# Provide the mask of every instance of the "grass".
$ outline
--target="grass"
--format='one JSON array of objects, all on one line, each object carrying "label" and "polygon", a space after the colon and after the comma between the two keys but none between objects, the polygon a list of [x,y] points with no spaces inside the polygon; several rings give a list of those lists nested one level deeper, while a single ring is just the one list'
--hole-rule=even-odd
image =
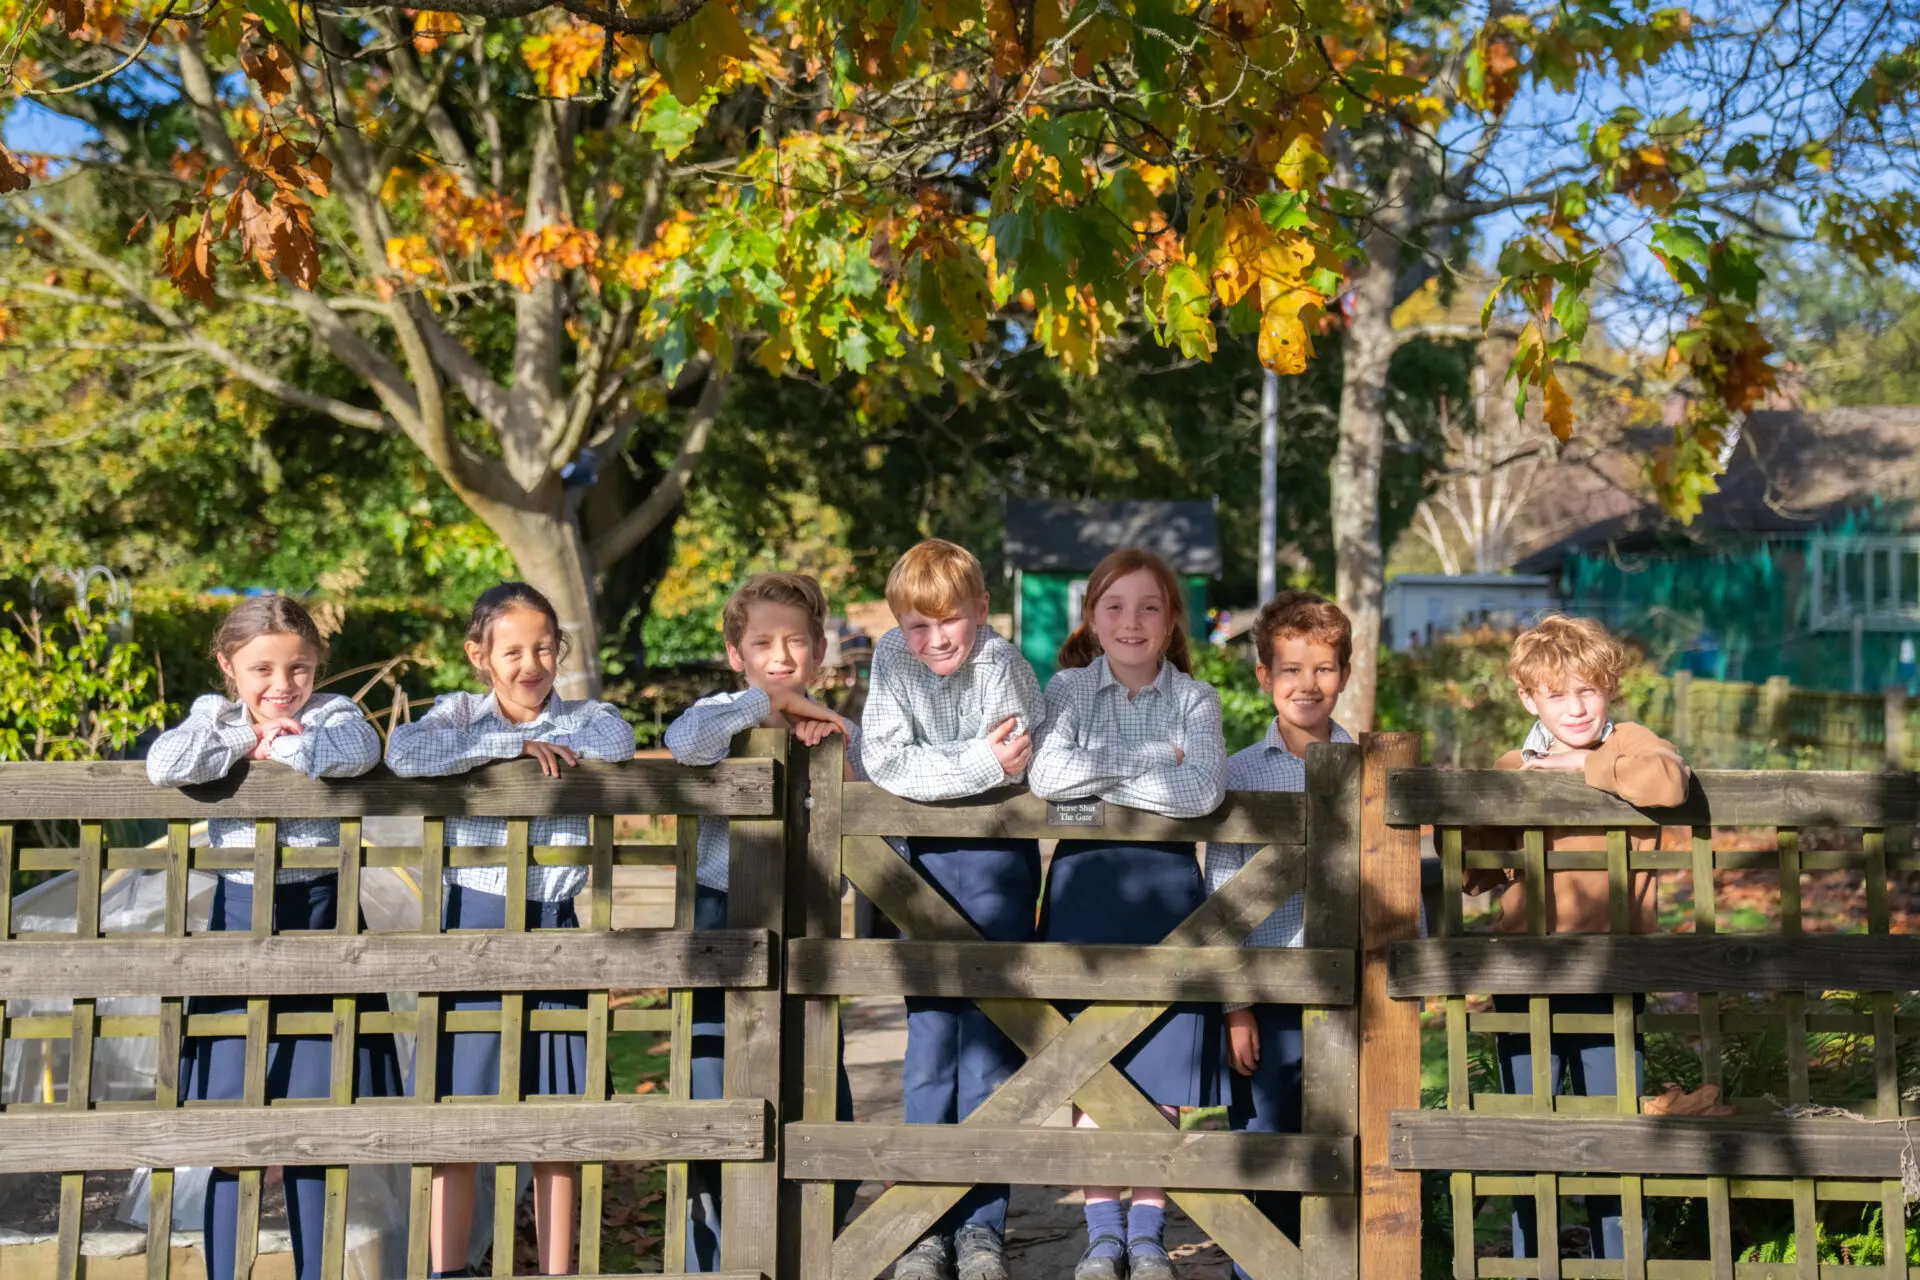
[{"label": "grass", "polygon": [[[606,1167],[603,1210],[602,1272],[613,1274],[637,1273],[645,1267],[663,1267],[665,1166],[661,1164],[613,1163]],[[629,1032],[608,1036],[608,1066],[615,1094],[650,1093],[668,1088],[671,1045],[665,1036],[650,1032]],[[644,993],[629,1007],[662,1008],[667,1000],[664,993]]]}]

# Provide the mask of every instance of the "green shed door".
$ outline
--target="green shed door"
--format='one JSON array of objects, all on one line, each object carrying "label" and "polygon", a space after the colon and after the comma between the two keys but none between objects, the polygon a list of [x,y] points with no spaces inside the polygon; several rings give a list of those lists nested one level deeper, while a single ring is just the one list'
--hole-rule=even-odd
[{"label": "green shed door", "polygon": [[[1024,572],[1019,575],[1019,646],[1044,686],[1056,670],[1055,655],[1071,630],[1074,598],[1084,590],[1086,574]],[[1204,642],[1207,635],[1207,578],[1192,575],[1185,580],[1191,637]]]}]

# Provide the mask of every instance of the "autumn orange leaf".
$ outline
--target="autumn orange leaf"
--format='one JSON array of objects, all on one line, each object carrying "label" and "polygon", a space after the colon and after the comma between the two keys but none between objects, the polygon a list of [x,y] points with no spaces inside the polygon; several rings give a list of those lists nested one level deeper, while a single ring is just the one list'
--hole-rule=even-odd
[{"label": "autumn orange leaf", "polygon": [[549,97],[564,98],[576,96],[593,74],[600,60],[604,45],[603,29],[589,24],[576,24],[560,30],[531,37],[521,43],[521,58],[539,79],[542,93]]},{"label": "autumn orange leaf", "polygon": [[0,145],[0,195],[28,189],[31,184],[27,169],[4,145]]},{"label": "autumn orange leaf", "polygon": [[175,224],[169,224],[163,245],[163,268],[182,295],[208,306],[215,305],[213,261],[211,254],[213,235],[210,209],[204,211],[197,227],[184,242],[175,244]]},{"label": "autumn orange leaf", "polygon": [[494,263],[494,277],[524,291],[531,290],[535,282],[542,279],[557,279],[567,270],[581,268],[594,261],[599,252],[599,238],[593,231],[565,223],[553,223],[523,235],[510,252],[496,256]]},{"label": "autumn orange leaf", "polygon": [[271,106],[283,101],[290,90],[294,73],[291,59],[285,49],[275,42],[256,19],[250,22],[240,50],[240,61],[243,70],[259,89],[264,100]]},{"label": "autumn orange leaf", "polygon": [[273,216],[267,207],[260,204],[249,189],[242,186],[229,202],[222,238],[231,235],[237,227],[243,254],[251,258],[269,284],[273,281],[276,252],[273,241],[274,231]]},{"label": "autumn orange leaf", "polygon": [[1570,396],[1555,374],[1549,374],[1544,389],[1544,419],[1557,440],[1564,444],[1571,439],[1575,420]]},{"label": "autumn orange leaf", "polygon": [[440,11],[415,11],[413,15],[413,46],[417,54],[425,55],[440,48],[445,37],[463,32],[465,27],[459,15]]},{"label": "autumn orange leaf", "polygon": [[316,237],[313,230],[311,209],[305,202],[285,191],[276,193],[272,206],[272,234],[276,265],[289,281],[303,289],[311,289],[318,283],[319,265]]},{"label": "autumn orange leaf", "polygon": [[48,12],[59,18],[67,35],[72,35],[86,24],[85,6],[83,0],[49,0]]},{"label": "autumn orange leaf", "polygon": [[1503,110],[1512,100],[1519,88],[1518,63],[1510,44],[1505,39],[1491,39],[1485,46],[1484,58],[1487,80],[1487,96],[1494,110]]}]

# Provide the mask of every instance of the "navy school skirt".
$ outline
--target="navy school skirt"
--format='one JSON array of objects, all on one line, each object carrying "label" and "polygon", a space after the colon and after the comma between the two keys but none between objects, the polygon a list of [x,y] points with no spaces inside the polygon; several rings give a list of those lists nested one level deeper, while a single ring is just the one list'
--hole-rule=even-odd
[{"label": "navy school skirt", "polygon": [[[238,1100],[243,1096],[246,1052],[245,1036],[186,1037],[182,1051],[180,1097],[195,1100]],[[266,1098],[324,1098],[330,1094],[332,1048],[329,1035],[273,1036],[268,1040]],[[337,876],[330,874],[315,880],[275,885],[273,930],[332,930],[337,925]],[[400,1066],[391,1035],[359,1035],[356,1041],[355,1097],[393,1097],[402,1093]],[[216,884],[209,925],[211,931],[247,931],[251,926],[254,886],[221,876]],[[334,1004],[329,996],[273,997],[269,1003],[271,1019],[283,1014],[332,1013]],[[248,1003],[244,997],[191,997],[187,1002],[187,1015],[245,1014]],[[384,994],[358,994],[357,1005],[360,1013],[387,1011]]]},{"label": "navy school skirt", "polygon": [[[586,1032],[527,1032],[522,1041],[520,1083],[521,1097],[586,1093]],[[496,1032],[442,1033],[438,1038],[437,1067],[437,1097],[498,1095],[500,1069],[500,1035]],[[502,929],[505,923],[506,897],[449,883],[443,889],[443,929]],[[525,904],[527,929],[578,928],[573,901],[546,902],[530,900]],[[525,1010],[585,1010],[585,992],[527,992]],[[499,994],[464,992],[442,997],[441,1012],[501,1010]]]},{"label": "navy school skirt", "polygon": [[[1049,868],[1041,913],[1040,939],[1051,943],[1157,945],[1205,900],[1206,891],[1193,842],[1118,843],[1062,840]],[[1226,1102],[1230,1087],[1221,1016],[1216,1005],[1175,1004],[1113,1060],[1133,1084],[1155,1103],[1174,1106],[1214,1106]],[[1060,1011],[1072,1018],[1087,1006],[1081,1002],[1061,1002]]]}]

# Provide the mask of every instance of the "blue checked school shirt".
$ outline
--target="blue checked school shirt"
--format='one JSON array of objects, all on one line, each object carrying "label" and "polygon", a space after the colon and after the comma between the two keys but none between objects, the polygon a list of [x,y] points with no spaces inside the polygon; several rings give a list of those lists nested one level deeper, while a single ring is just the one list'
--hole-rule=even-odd
[{"label": "blue checked school shirt", "polygon": [[902,798],[924,802],[968,797],[1018,779],[1006,776],[985,737],[1009,716],[1017,718],[1019,732],[1037,733],[1049,714],[1034,672],[1020,651],[988,626],[980,626],[968,660],[950,676],[937,676],[913,656],[898,628],[888,631],[874,648],[868,696],[862,718],[864,764],[872,781]]},{"label": "blue checked school shirt", "polygon": [[[664,741],[673,758],[680,764],[691,766],[712,765],[727,757],[733,737],[757,726],[770,714],[770,702],[764,689],[750,688],[737,692],[719,693],[700,699],[680,715],[667,730]],[[698,823],[696,878],[699,885],[724,892],[728,889],[730,845],[730,820],[722,815],[701,816]],[[865,781],[858,726],[849,724],[847,755],[855,780]]]},{"label": "blue checked school shirt", "polygon": [[[618,761],[634,757],[635,732],[610,704],[589,700],[565,701],[553,693],[539,717],[519,725],[501,715],[496,695],[458,692],[440,696],[422,719],[392,729],[386,761],[394,773],[405,778],[461,774],[486,763],[519,757],[529,739],[567,747],[583,759]],[[587,867],[529,866],[527,892],[529,900],[555,902],[573,898],[588,880]],[[501,846],[507,841],[507,818],[460,816],[445,820],[445,841],[450,847]],[[531,845],[569,846],[589,844],[589,816],[535,817],[529,823],[529,841]],[[447,868],[443,882],[483,892],[506,894],[505,866]]]},{"label": "blue checked school shirt", "polygon": [[[1177,818],[1195,818],[1213,812],[1225,798],[1226,760],[1219,695],[1210,685],[1195,680],[1164,660],[1154,681],[1133,695],[1113,676],[1104,654],[1086,667],[1061,669],[1047,686],[1048,723],[1028,773],[1032,792],[1047,801],[1092,797]],[[1176,763],[1176,746],[1185,758]]]},{"label": "blue checked school shirt", "polygon": [[[184,722],[160,735],[149,748],[146,762],[149,781],[158,786],[187,786],[221,779],[252,752],[258,737],[245,705],[214,693],[197,698]],[[373,768],[380,760],[380,738],[355,701],[337,694],[318,694],[294,717],[302,726],[301,734],[281,734],[270,745],[271,758],[312,778],[357,776]],[[339,844],[339,822],[333,818],[286,819],[277,825],[280,844],[292,847],[325,847]],[[220,849],[253,849],[255,825],[251,819],[211,819],[208,824],[208,846]],[[276,872],[276,883],[308,882],[336,873],[321,868],[281,869]],[[251,870],[227,870],[216,873],[236,884],[253,884]]]},{"label": "blue checked school shirt", "polygon": [[[1234,754],[1227,762],[1227,790],[1304,792],[1307,762],[1287,749],[1274,719],[1263,741]],[[1304,895],[1296,892],[1249,933],[1245,946],[1296,947],[1304,946]],[[1205,871],[1209,892],[1217,891],[1235,876],[1263,845],[1208,842]],[[1349,744],[1354,740],[1339,724],[1332,724],[1332,742]]]}]

